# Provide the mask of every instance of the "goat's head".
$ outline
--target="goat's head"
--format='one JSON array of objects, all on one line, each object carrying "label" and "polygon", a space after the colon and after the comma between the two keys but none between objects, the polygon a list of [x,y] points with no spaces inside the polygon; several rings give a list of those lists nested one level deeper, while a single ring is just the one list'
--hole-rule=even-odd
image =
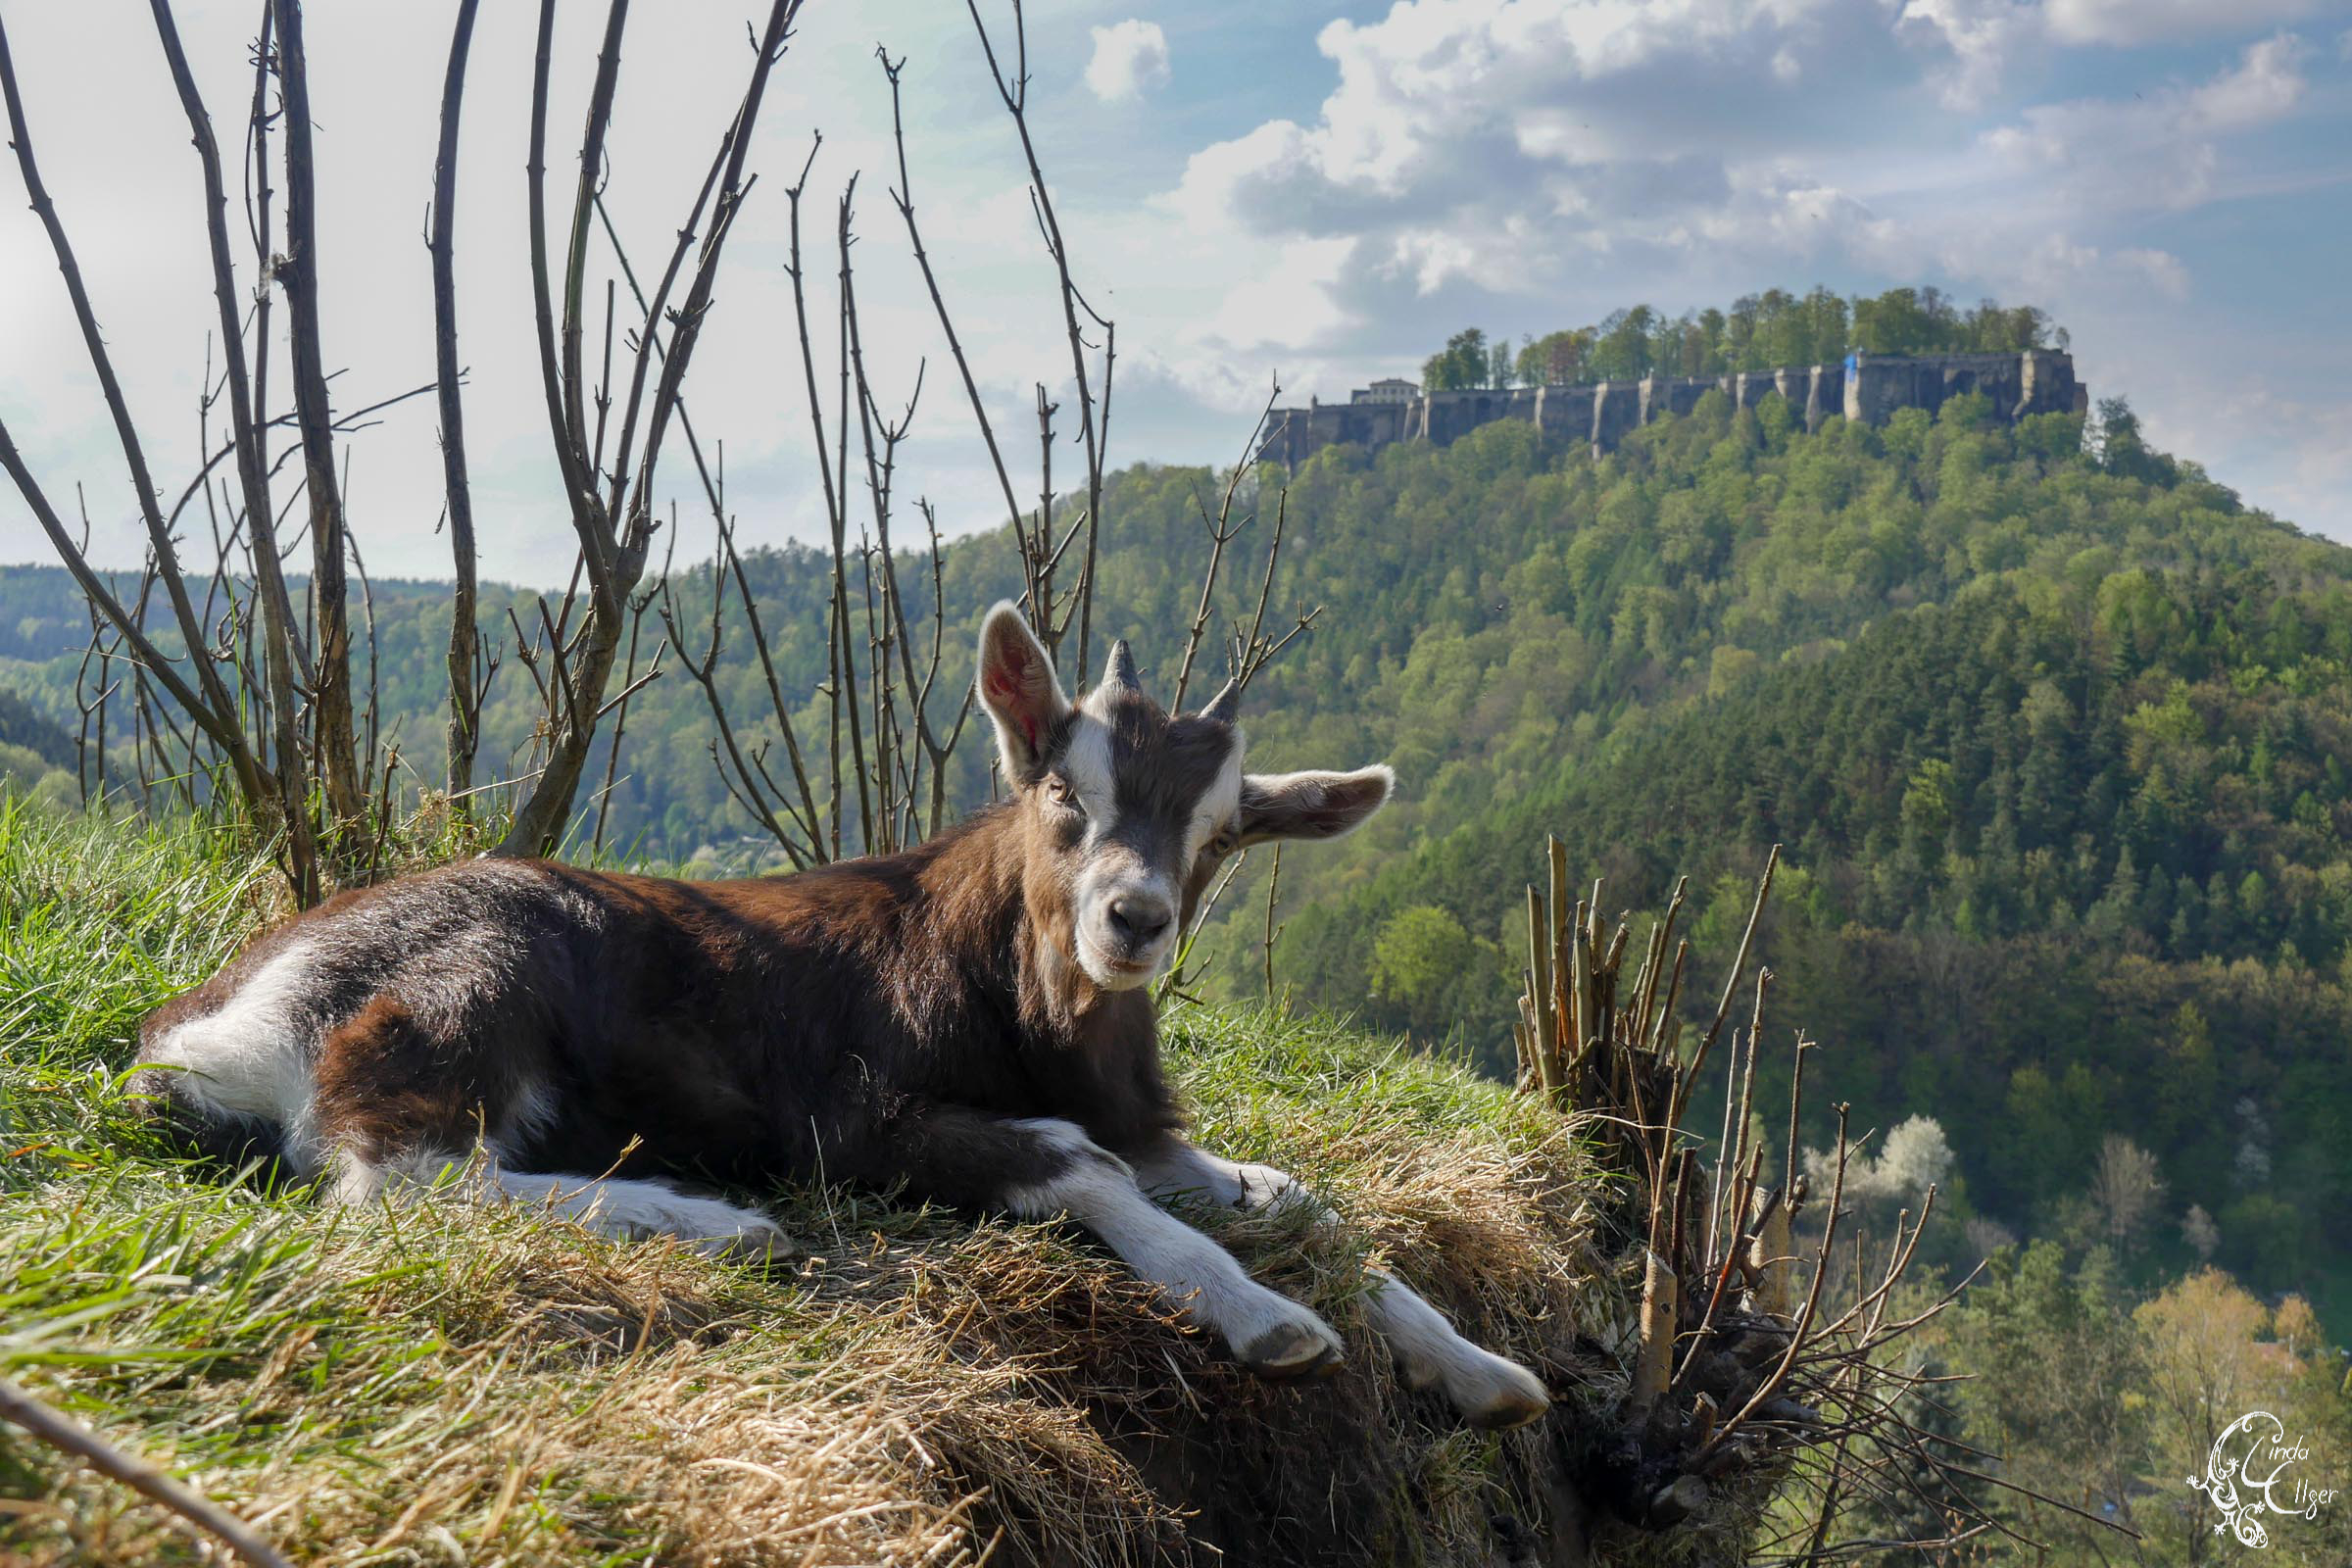
[{"label": "goat's head", "polygon": [[1282,838],[1326,839],[1351,830],[1385,805],[1394,781],[1390,768],[1262,775],[1245,773],[1237,693],[1230,687],[1196,713],[1171,715],[1144,693],[1124,641],[1112,645],[1102,681],[1077,705],[1065,696],[1048,654],[1012,604],[991,610],[979,639],[977,693],[994,723],[1003,775],[1013,792],[1024,832],[1024,894],[1028,915],[1102,990],[1123,990],[1147,984],[1166,966],[1202,895],[1226,858],[1244,846]]}]

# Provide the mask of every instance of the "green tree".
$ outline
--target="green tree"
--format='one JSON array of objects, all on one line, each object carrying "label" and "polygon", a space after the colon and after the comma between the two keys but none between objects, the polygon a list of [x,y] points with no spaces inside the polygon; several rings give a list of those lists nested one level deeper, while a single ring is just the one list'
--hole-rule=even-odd
[{"label": "green tree", "polygon": [[1481,329],[1467,328],[1449,338],[1445,349],[1424,363],[1422,383],[1425,390],[1436,391],[1471,389],[1485,384],[1493,369],[1486,334]]},{"label": "green tree", "polygon": [[[2094,1514],[2110,1511],[2128,1525],[2150,1452],[2145,1405],[2123,1396],[2145,1385],[2145,1348],[2107,1253],[2095,1249],[2071,1276],[2057,1245],[2035,1240],[2020,1252],[1996,1253],[1987,1274],[1953,1312],[1951,1339],[1956,1363],[1971,1379],[1959,1388],[1972,1442],[2002,1455],[2004,1471],[2034,1489]],[[2113,1540],[2080,1518],[2010,1493],[1990,1498],[1991,1506],[2020,1522],[2022,1534],[2079,1549]]]},{"label": "green tree", "polygon": [[2097,418],[2091,438],[2098,461],[2110,472],[2128,478],[2168,485],[2178,480],[2179,470],[2170,459],[2148,448],[2137,416],[2124,397],[2101,399],[2097,406]]},{"label": "green tree", "polygon": [[1528,385],[1571,384],[1588,379],[1587,363],[1595,339],[1592,328],[1556,331],[1535,338],[1521,350],[1515,368],[1518,382]]},{"label": "green tree", "polygon": [[1651,329],[1657,320],[1657,313],[1648,305],[1641,305],[1616,312],[1599,323],[1590,365],[1596,379],[1636,379],[1647,374],[1651,367]]},{"label": "green tree", "polygon": [[1422,1034],[1440,1037],[1451,1032],[1458,1022],[1465,990],[1473,993],[1498,984],[1500,978],[1495,945],[1476,939],[1451,911],[1433,906],[1417,906],[1400,910],[1382,927],[1373,945],[1366,972],[1374,996],[1400,1010],[1409,1026]]}]

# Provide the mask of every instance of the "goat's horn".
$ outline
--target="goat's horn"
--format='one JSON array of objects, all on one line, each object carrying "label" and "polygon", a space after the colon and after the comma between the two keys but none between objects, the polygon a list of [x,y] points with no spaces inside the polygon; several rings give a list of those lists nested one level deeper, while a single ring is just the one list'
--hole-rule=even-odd
[{"label": "goat's horn", "polygon": [[1228,682],[1211,701],[1200,710],[1200,717],[1230,724],[1237,720],[1241,689],[1239,679]]},{"label": "goat's horn", "polygon": [[1104,680],[1128,692],[1141,693],[1141,684],[1128,643],[1123,639],[1117,639],[1111,646],[1105,667]]}]

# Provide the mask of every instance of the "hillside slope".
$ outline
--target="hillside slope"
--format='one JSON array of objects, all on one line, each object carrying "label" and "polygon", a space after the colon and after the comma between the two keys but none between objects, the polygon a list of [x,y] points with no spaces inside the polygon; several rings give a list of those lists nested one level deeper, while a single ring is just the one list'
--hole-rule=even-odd
[{"label": "hillside slope", "polygon": [[[2212,1258],[2275,1289],[2324,1289],[2341,1306],[2345,1260],[2330,1218],[2352,1195],[2352,1150],[2337,1133],[2352,1099],[2352,978],[2345,961],[2352,880],[2341,836],[2347,712],[2342,682],[2214,670],[2194,635],[2158,638],[2135,656],[2055,605],[2036,612],[2009,583],[1988,582],[1954,603],[1889,615],[1830,660],[1777,670],[1743,689],[1620,735],[1529,793],[1401,856],[1357,889],[1291,917],[1282,956],[1301,994],[1327,1001],[1360,992],[1367,940],[1383,976],[1417,977],[1482,1041],[1505,1023],[1471,929],[1507,927],[1545,832],[1637,906],[1655,904],[1683,869],[1698,888],[1700,952],[1728,953],[1765,850],[1782,843],[1790,868],[1765,933],[1785,1007],[1829,1047],[1814,1062],[1823,1106],[1847,1098],[1888,1115],[1933,1115],[1960,1153],[1963,1209],[2039,1234],[2098,1238],[2085,1204],[2109,1137],[2126,1136],[2158,1155],[2169,1192],[2162,1230],[2130,1239],[2153,1270]],[[2176,1223],[2194,1204],[2218,1225],[2219,1247],[2201,1253]],[[1436,928],[1415,967],[1389,951]],[[1366,1011],[1417,1010],[1424,999],[1390,997]],[[2300,635],[2292,613],[2268,618],[2282,638]]]}]

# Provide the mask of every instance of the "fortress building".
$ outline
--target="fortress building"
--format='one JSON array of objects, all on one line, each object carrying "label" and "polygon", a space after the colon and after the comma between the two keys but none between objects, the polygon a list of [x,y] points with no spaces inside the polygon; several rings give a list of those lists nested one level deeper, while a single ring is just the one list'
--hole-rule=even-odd
[{"label": "fortress building", "polygon": [[1853,354],[1841,363],[1737,372],[1710,377],[1652,376],[1586,384],[1425,392],[1409,380],[1386,379],[1353,393],[1349,403],[1272,411],[1258,457],[1291,466],[1329,445],[1353,444],[1372,450],[1399,440],[1446,444],[1473,428],[1499,419],[1525,420],[1565,439],[1589,441],[1594,457],[1613,449],[1629,431],[1668,414],[1689,415],[1706,392],[1720,389],[1736,408],[1753,408],[1769,395],[1779,395],[1811,431],[1832,416],[1880,426],[1898,409],[1919,408],[1932,414],[1950,398],[1975,393],[1989,397],[1996,416],[2012,422],[2033,414],[2085,412],[2087,389],[2076,379],[2070,353],[2036,348],[2014,354],[1967,354],[1910,357]]}]

